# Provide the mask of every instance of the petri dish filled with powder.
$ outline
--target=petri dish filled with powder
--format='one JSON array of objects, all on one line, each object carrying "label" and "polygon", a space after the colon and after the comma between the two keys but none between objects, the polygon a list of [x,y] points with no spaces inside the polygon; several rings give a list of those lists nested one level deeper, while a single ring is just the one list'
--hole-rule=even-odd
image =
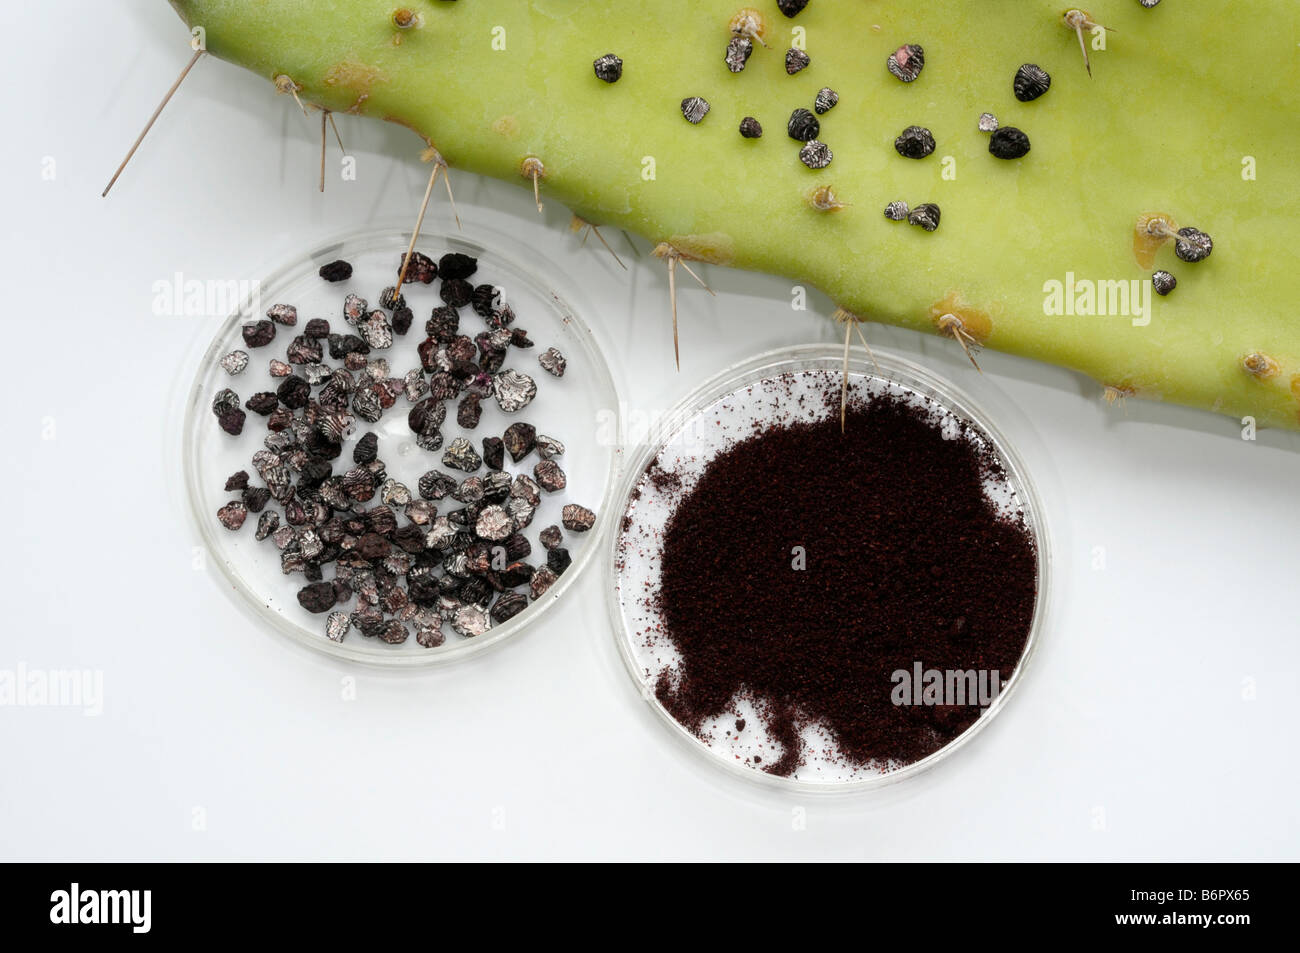
[{"label": "petri dish filled with powder", "polygon": [[896,781],[928,768],[966,743],[1005,703],[1024,671],[1042,623],[1048,589],[1048,547],[1041,505],[1015,452],[971,400],[920,367],[895,356],[854,357],[844,378],[842,349],[815,345],[757,357],[707,383],[679,405],[653,439],[631,456],[621,495],[622,519],[612,544],[610,602],[619,649],[638,690],[676,735],[720,765],[760,782],[821,790],[852,790]]}]

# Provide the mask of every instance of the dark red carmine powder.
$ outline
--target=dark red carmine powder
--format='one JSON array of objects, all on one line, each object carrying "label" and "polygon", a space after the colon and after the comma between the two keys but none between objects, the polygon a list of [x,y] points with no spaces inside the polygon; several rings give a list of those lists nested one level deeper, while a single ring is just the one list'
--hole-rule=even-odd
[{"label": "dark red carmine powder", "polygon": [[[677,505],[663,533],[660,587],[654,604],[682,661],[657,679],[656,694],[674,718],[699,735],[706,720],[736,710],[737,698],[752,701],[766,723],[767,734],[782,750],[759,767],[787,777],[804,762],[799,731],[815,721],[833,733],[840,757],[851,766],[888,770],[921,759],[960,735],[979,717],[979,705],[894,705],[892,673],[922,663],[925,669],[997,671],[1004,684],[1019,663],[1029,635],[1036,599],[1036,546],[1021,514],[999,509],[984,492],[987,481],[1006,482],[994,452],[967,429],[945,440],[939,415],[908,399],[879,396],[851,407],[841,433],[838,383],[826,397],[833,410],[823,422],[774,423],[719,454]],[[794,569],[796,546],[806,552],[806,569]]]}]

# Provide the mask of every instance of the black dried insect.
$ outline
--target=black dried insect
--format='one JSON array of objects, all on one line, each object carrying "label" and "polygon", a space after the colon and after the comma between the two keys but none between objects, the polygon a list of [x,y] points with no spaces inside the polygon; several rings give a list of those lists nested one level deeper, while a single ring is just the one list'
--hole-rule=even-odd
[{"label": "black dried insect", "polygon": [[699,124],[711,109],[709,102],[701,97],[689,97],[681,101],[681,111],[685,119],[692,124]]},{"label": "black dried insect", "polygon": [[353,459],[356,464],[363,465],[373,462],[377,458],[378,438],[377,434],[373,432],[367,432],[358,441],[353,450]]},{"label": "black dried insect", "polygon": [[347,280],[352,276],[353,268],[351,264],[344,260],[336,260],[322,266],[319,270],[319,276],[327,282],[337,282]]},{"label": "black dried insect", "polygon": [[285,379],[276,390],[277,396],[286,407],[295,410],[306,407],[310,396],[311,387],[305,379],[294,376]]},{"label": "black dried insect", "polygon": [[426,332],[435,342],[444,344],[449,342],[458,335],[459,314],[456,309],[444,306],[434,309],[425,327]]},{"label": "black dried insect", "polygon": [[222,525],[233,532],[241,528],[247,518],[248,512],[246,505],[240,501],[231,501],[218,510],[218,518]]},{"label": "black dried insect", "polygon": [[908,215],[907,220],[910,224],[918,226],[928,232],[933,232],[938,228],[941,215],[940,208],[932,203],[925,203],[914,207]]},{"label": "black dried insect", "polygon": [[899,199],[888,204],[884,211],[885,217],[893,221],[902,221],[907,219],[910,210],[907,203]]},{"label": "black dried insect", "polygon": [[404,307],[394,310],[391,322],[391,329],[395,334],[404,335],[408,332],[414,320],[414,316],[412,310],[408,307]]},{"label": "black dried insect", "polygon": [[814,101],[814,110],[819,115],[823,115],[833,108],[839,102],[839,96],[836,91],[828,87],[823,87],[817,94]]},{"label": "black dried insect", "polygon": [[534,448],[536,440],[536,430],[534,426],[525,422],[516,422],[507,427],[504,433],[504,442],[505,448],[510,454],[513,461],[518,462]]},{"label": "black dried insect", "polygon": [[457,409],[457,423],[461,428],[469,430],[475,429],[478,425],[481,417],[481,397],[474,393],[468,393],[461,400]]},{"label": "black dried insect", "polygon": [[365,355],[371,351],[368,344],[360,338],[354,335],[345,335],[331,334],[328,340],[328,346],[329,354],[332,359],[339,360],[344,358],[349,354],[355,353]]},{"label": "black dried insect", "polygon": [[379,302],[381,307],[390,311],[400,308],[406,307],[406,302],[404,296],[398,292],[395,286],[391,286],[384,288],[380,295]]},{"label": "black dried insect", "polygon": [[354,325],[369,313],[368,301],[355,294],[348,294],[345,299],[343,309],[343,317],[348,324]]},{"label": "black dried insect", "polygon": [[562,547],[556,547],[549,550],[547,554],[547,566],[558,575],[562,574],[571,564],[572,560],[568,550]]},{"label": "black dried insect", "polygon": [[534,477],[543,490],[554,493],[563,490],[567,484],[567,478],[564,472],[554,460],[542,460],[534,468]]},{"label": "black dried insect", "polygon": [[558,526],[554,525],[550,525],[539,532],[539,540],[546,550],[552,550],[560,546],[563,540],[562,532]]},{"label": "black dried insect", "polygon": [[1159,270],[1152,274],[1152,282],[1155,292],[1162,296],[1168,295],[1176,288],[1177,282],[1176,277],[1167,271]]},{"label": "black dried insect", "polygon": [[562,510],[562,522],[565,528],[573,532],[587,532],[594,526],[595,518],[595,513],[591,510],[577,504],[566,504]]},{"label": "black dried insect", "polygon": [[540,366],[547,372],[556,377],[563,377],[567,368],[567,360],[557,348],[551,347],[542,352],[538,358]]},{"label": "black dried insect", "polygon": [[756,139],[761,138],[763,133],[762,126],[756,118],[747,116],[742,119],[739,128],[740,133],[744,138],[751,139]]},{"label": "black dried insect", "polygon": [[505,445],[501,438],[495,437],[485,437],[482,442],[483,449],[482,456],[485,463],[491,470],[502,471],[504,464]]},{"label": "black dried insect", "polygon": [[895,149],[901,156],[912,159],[919,159],[927,157],[935,151],[936,143],[933,135],[927,128],[914,125],[904,129],[894,142]]},{"label": "black dried insect", "polygon": [[440,296],[447,306],[455,308],[465,307],[471,303],[474,289],[472,284],[466,280],[457,278],[455,279],[444,279],[440,288]]},{"label": "black dried insect", "polygon": [[405,280],[428,285],[438,277],[439,271],[437,264],[429,257],[419,252],[413,252],[408,266],[406,253],[401,254],[398,269],[398,276],[402,274],[405,266]]},{"label": "black dried insect", "polygon": [[323,349],[318,340],[309,338],[304,335],[297,335],[286,349],[286,358],[289,363],[296,365],[315,364],[320,362],[323,356]]},{"label": "black dried insect", "polygon": [[473,290],[471,301],[471,305],[476,314],[485,319],[500,318],[507,309],[504,303],[504,294],[502,289],[487,283],[476,286]]},{"label": "black dried insect", "polygon": [[791,114],[787,127],[790,138],[802,142],[809,142],[817,138],[820,130],[819,121],[811,111],[801,108],[797,108]]},{"label": "black dried insect", "polygon": [[924,67],[924,55],[923,48],[917,44],[904,44],[890,54],[887,60],[887,68],[890,73],[905,83],[911,83],[918,78]]},{"label": "black dried insect", "polygon": [[501,624],[512,618],[527,607],[528,599],[522,594],[511,590],[500,594],[490,611],[490,615],[495,623]]},{"label": "black dried insect", "polygon": [[536,438],[536,449],[538,453],[543,459],[547,459],[564,454],[565,448],[562,442],[549,436],[538,434]]},{"label": "black dried insect", "polygon": [[753,43],[749,38],[741,36],[734,36],[729,40],[725,55],[725,62],[729,70],[734,74],[743,71],[753,51]]},{"label": "black dried insect", "polygon": [[1016,127],[1006,126],[998,129],[990,135],[989,152],[997,158],[1009,160],[1021,158],[1030,151],[1030,142],[1028,136],[1022,131]]},{"label": "black dried insect", "polygon": [[278,514],[274,511],[262,512],[259,518],[255,532],[255,537],[258,542],[262,541],[267,538],[279,528],[280,523]]},{"label": "black dried insect", "polygon": [[420,477],[418,484],[418,492],[423,499],[437,501],[443,499],[456,489],[457,483],[452,477],[440,471],[430,470]]},{"label": "black dried insect", "polygon": [[600,80],[611,84],[616,82],[622,77],[623,60],[611,52],[597,58],[593,64],[595,74]]},{"label": "black dried insect", "polygon": [[262,416],[266,416],[272,413],[278,405],[278,398],[274,392],[260,392],[251,396],[244,405],[247,409]]},{"label": "black dried insect", "polygon": [[791,18],[795,17],[807,7],[810,0],[777,0],[777,5],[780,10],[786,17]]},{"label": "black dried insect", "polygon": [[794,75],[800,72],[809,66],[810,62],[810,58],[808,54],[802,50],[795,48],[789,48],[785,55],[785,66],[787,74]]},{"label": "black dried insect", "polygon": [[1210,235],[1198,229],[1190,227],[1185,227],[1178,230],[1178,237],[1175,243],[1175,253],[1178,258],[1189,263],[1199,262],[1209,257],[1213,249],[1213,242]]},{"label": "black dried insect", "polygon": [[275,326],[272,321],[263,319],[258,321],[245,323],[242,328],[242,336],[246,345],[251,348],[263,347],[271,342],[275,336]]},{"label": "black dried insect", "polygon": [[305,337],[318,340],[328,338],[330,331],[330,323],[325,319],[315,318],[308,320],[304,327],[303,333]]},{"label": "black dried insect", "polygon": [[482,459],[467,439],[463,438],[456,438],[448,447],[442,458],[442,465],[467,472],[477,471],[482,465]]},{"label": "black dried insect", "polygon": [[1013,91],[1016,98],[1022,102],[1029,102],[1038,98],[1049,90],[1051,83],[1051,78],[1048,72],[1035,64],[1026,63],[1019,67],[1013,81]]},{"label": "black dried insect", "polygon": [[444,279],[468,279],[476,272],[478,263],[476,258],[462,253],[451,252],[443,255],[438,262],[438,273]]},{"label": "black dried insect", "polygon": [[301,606],[311,613],[320,613],[328,611],[336,604],[336,594],[332,583],[324,582],[316,582],[308,585],[299,590],[297,598]]},{"label": "black dried insect", "polygon": [[526,406],[533,400],[537,392],[536,384],[530,376],[514,370],[506,370],[496,375],[492,382],[492,394],[501,410],[507,413],[514,413]]},{"label": "black dried insect", "polygon": [[827,145],[817,140],[813,140],[805,145],[800,151],[799,158],[808,168],[816,170],[827,167],[833,159],[833,154]]},{"label": "black dried insect", "polygon": [[557,574],[546,565],[537,569],[533,574],[529,582],[529,589],[530,597],[534,600],[540,599],[549,589],[557,579]]},{"label": "black dried insect", "polygon": [[440,400],[432,396],[417,403],[408,413],[408,426],[413,433],[419,434],[431,432],[442,426],[446,415],[446,405]]},{"label": "black dried insect", "polygon": [[266,316],[276,323],[286,326],[295,326],[297,322],[297,310],[295,306],[284,304],[276,304],[267,310]]},{"label": "black dried insect", "polygon": [[247,368],[249,361],[249,356],[246,351],[238,350],[234,350],[226,355],[219,361],[219,365],[229,374],[233,376],[240,374]]}]

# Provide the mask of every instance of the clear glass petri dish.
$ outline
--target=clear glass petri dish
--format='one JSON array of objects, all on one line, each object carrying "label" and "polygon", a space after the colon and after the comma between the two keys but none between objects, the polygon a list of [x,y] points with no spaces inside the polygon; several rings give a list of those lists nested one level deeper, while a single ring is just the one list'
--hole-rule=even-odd
[{"label": "clear glass petri dish", "polygon": [[[629,452],[616,500],[618,525],[607,541],[607,601],[616,645],[635,690],[679,742],[726,773],[766,787],[812,794],[854,793],[883,787],[921,774],[965,747],[1005,707],[1021,682],[1047,623],[1051,588],[1051,543],[1042,501],[1018,453],[973,399],[950,383],[904,357],[877,350],[872,361],[863,349],[853,348],[848,366],[851,393],[881,391],[923,403],[956,425],[959,421],[1000,460],[1006,479],[993,495],[1001,510],[1019,510],[1036,546],[1037,589],[1031,630],[1017,664],[994,700],[965,731],[926,757],[888,771],[837,765],[834,758],[815,758],[788,777],[776,776],[744,762],[737,755],[754,749],[755,736],[702,739],[678,722],[654,694],[657,677],[675,664],[674,650],[666,633],[647,636],[660,622],[645,595],[657,589],[661,555],[657,545],[645,543],[656,527],[662,529],[676,503],[710,459],[731,443],[752,433],[751,423],[766,419],[762,404],[773,405],[770,394],[757,398],[745,397],[754,384],[788,374],[832,375],[837,382],[845,369],[843,347],[815,343],[764,353],[721,372],[682,400],[645,441]],[[660,457],[673,458],[681,484],[657,490],[645,471]],[[815,725],[805,731],[805,738],[825,747],[834,743],[825,729]],[[823,415],[811,401],[797,419],[814,419]],[[781,413],[789,414],[788,398]]]},{"label": "clear glass petri dish", "polygon": [[[442,466],[442,453],[455,437],[464,436],[480,451],[483,436],[500,436],[507,425],[520,419],[566,444],[558,461],[568,477],[565,490],[544,494],[532,523],[523,531],[534,547],[526,560],[536,566],[546,560],[536,535],[542,527],[560,523],[562,506],[574,502],[596,511],[596,525],[586,533],[563,532],[572,562],[543,596],[517,615],[474,638],[462,638],[445,625],[446,643],[436,648],[421,647],[413,636],[394,646],[352,628],[340,643],[325,637],[326,613],[312,614],[300,606],[295,595],[307,581],[301,572],[285,575],[273,540],[255,541],[256,514],[250,513],[242,529],[230,532],[217,521],[217,509],[240,494],[223,491],[226,478],[241,469],[249,472],[252,486],[262,484],[250,461],[266,434],[263,418],[249,411],[243,434],[235,439],[220,429],[210,407],[216,391],[231,387],[243,400],[280,383],[269,374],[270,359],[285,360],[285,347],[311,317],[327,318],[334,333],[356,333],[342,318],[343,296],[354,291],[377,309],[379,292],[393,284],[411,233],[396,227],[362,229],[331,239],[281,267],[257,285],[253,294],[224,322],[201,359],[184,412],[183,466],[190,511],[214,565],[239,597],[271,630],[317,651],[354,662],[391,667],[420,667],[458,660],[500,644],[537,623],[561,599],[602,548],[622,459],[622,407],[611,371],[595,336],[554,280],[541,275],[563,275],[559,267],[548,268],[538,251],[493,228],[466,225],[464,233],[423,234],[415,249],[436,258],[447,252],[460,252],[479,259],[472,282],[497,284],[517,316],[512,327],[527,329],[533,349],[510,348],[506,364],[535,378],[538,395],[521,413],[504,414],[491,399],[484,400],[479,427],[464,431],[456,424],[456,399],[448,400],[444,447],[432,453],[418,448],[406,420],[410,404],[403,395],[375,424],[359,419],[334,466],[337,473],[352,466],[352,449],[363,434],[374,430],[389,476],[406,485],[416,500],[419,475],[434,468],[460,479],[470,475]],[[415,316],[410,331],[386,351],[371,351],[370,358],[385,357],[395,378],[420,365],[417,349],[432,309],[443,304],[434,285],[407,282],[402,292]],[[248,348],[240,335],[243,322],[260,318],[275,303],[293,304],[299,313],[296,327],[277,326],[276,339],[263,348]],[[537,356],[549,347],[557,347],[568,361],[564,375],[558,379],[539,367]],[[321,266],[340,258],[353,264],[350,280],[328,283],[317,275]],[[229,376],[218,362],[235,348],[251,355],[246,371]],[[488,327],[468,306],[460,310],[460,330],[472,337]],[[535,451],[515,465],[506,454],[506,472],[531,474],[539,458]],[[439,514],[459,505],[449,498],[437,503]]]}]

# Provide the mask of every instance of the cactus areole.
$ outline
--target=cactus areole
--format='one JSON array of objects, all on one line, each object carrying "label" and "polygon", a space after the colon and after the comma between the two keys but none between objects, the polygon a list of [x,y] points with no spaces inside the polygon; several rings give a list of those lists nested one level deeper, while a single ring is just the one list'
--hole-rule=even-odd
[{"label": "cactus areole", "polygon": [[[1300,4],[1245,0],[1226,6],[1096,0],[1090,12],[1064,6],[1057,0],[810,2],[675,0],[590,4],[569,0],[419,0],[401,8],[391,0],[170,0],[209,53],[245,67],[310,106],[395,121],[415,131],[449,167],[503,178],[567,205],[583,220],[632,230],[689,260],[773,273],[819,288],[855,317],[921,330],[1055,363],[1088,374],[1104,392],[1189,404],[1272,426],[1300,428],[1300,286],[1293,258],[1300,241],[1300,54]],[[839,97],[817,135],[834,159],[822,166],[801,161],[801,143],[777,134],[754,140],[737,131],[746,116],[777,130],[829,86]],[[1032,138],[1032,152],[1000,159],[979,127],[985,111]],[[898,201],[943,208],[941,229],[899,228],[881,212]],[[893,140],[910,125],[931,130],[938,147],[920,162],[898,155]],[[1051,74],[1050,91],[1025,103],[1014,94],[1017,71],[1028,62]],[[904,47],[924,49],[924,68],[908,83],[891,71],[891,56]],[[742,71],[729,69],[728,49],[735,36],[753,41]],[[683,121],[682,102],[694,96],[711,106],[698,125]],[[616,83],[592,66],[611,53],[622,62]],[[1176,277],[1176,292],[1152,294],[1156,268]],[[791,76],[785,65],[788,51],[807,53],[808,66]],[[838,200],[833,210],[812,197],[829,187]]]}]

